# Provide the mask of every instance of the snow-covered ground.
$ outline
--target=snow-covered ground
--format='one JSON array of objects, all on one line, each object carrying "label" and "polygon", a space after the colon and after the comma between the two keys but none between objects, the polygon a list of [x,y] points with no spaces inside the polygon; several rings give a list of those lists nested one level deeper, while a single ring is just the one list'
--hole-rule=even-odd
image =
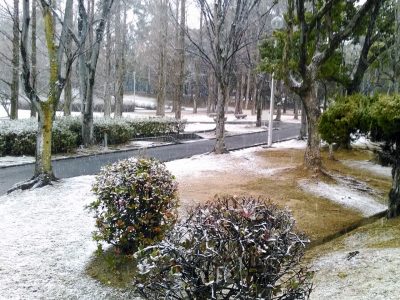
[{"label": "snow-covered ground", "polygon": [[341,161],[346,165],[350,167],[362,169],[382,176],[391,177],[392,172],[392,168],[391,167],[387,167],[376,164],[370,161],[360,161],[346,160]]},{"label": "snow-covered ground", "polygon": [[305,191],[306,191],[335,202],[341,205],[351,208],[360,212],[367,217],[383,211],[387,209],[387,205],[384,205],[376,201],[375,197],[355,190],[350,187],[338,184],[330,184],[323,182],[304,181],[299,182],[300,187]]},{"label": "snow-covered ground", "polygon": [[[2,235],[0,242],[0,299],[125,299],[132,297],[127,291],[112,289],[101,285],[85,274],[85,268],[97,247],[91,238],[91,233],[94,229],[94,219],[84,207],[95,198],[90,190],[94,177],[89,175],[61,180],[54,185],[31,191],[18,191],[8,195],[0,196],[0,231]],[[346,299],[371,299],[366,296],[367,291],[379,295],[372,299],[378,299],[383,289],[397,277],[391,275],[384,278],[383,287],[369,286],[363,278],[349,278],[358,276],[359,272],[370,272],[373,268],[377,272],[366,279],[378,280],[379,274],[384,275],[380,264],[388,264],[400,257],[397,252],[388,258],[386,254],[382,257],[378,252],[364,253],[373,257],[370,265],[366,266],[367,259],[358,265],[354,265],[354,261],[343,260],[338,262],[336,256],[322,260],[320,264],[316,264],[316,269],[324,264],[328,266],[326,272],[333,270],[340,272],[350,266],[348,283],[350,287],[349,297],[354,292],[354,298],[347,298],[341,289],[347,284],[338,282],[342,279],[332,275],[332,282],[337,282],[338,286],[334,286],[331,282],[317,281],[313,299],[334,299],[338,294]],[[272,149],[266,150],[261,147],[254,147],[221,155],[200,155],[167,163],[167,167],[179,180],[188,176],[200,179],[206,172],[235,172],[239,174],[257,174],[267,177],[280,169],[258,168],[263,160],[256,152],[263,151],[275,151]],[[299,148],[304,146],[303,142],[293,140],[286,142],[275,144],[275,148]],[[341,185],[330,190],[325,196],[331,199],[332,194],[340,194],[345,198],[351,192]],[[389,287],[387,291],[388,295],[396,289]],[[364,202],[363,206],[372,204]],[[362,296],[357,298],[357,293]]]},{"label": "snow-covered ground", "polygon": [[314,280],[314,288],[312,293],[310,299],[315,300],[325,299],[334,300],[341,300],[345,299],[354,300],[368,300],[372,299],[377,300],[395,300],[399,299],[398,283],[400,276],[400,249],[396,248],[378,249],[358,249],[353,250],[359,250],[359,254],[350,259],[346,258],[350,252],[340,251],[325,255],[314,262],[313,269],[317,271]]}]

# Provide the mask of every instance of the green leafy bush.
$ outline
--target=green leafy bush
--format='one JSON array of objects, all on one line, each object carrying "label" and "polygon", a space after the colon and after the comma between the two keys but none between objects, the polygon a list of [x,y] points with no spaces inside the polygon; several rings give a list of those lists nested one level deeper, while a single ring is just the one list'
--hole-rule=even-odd
[{"label": "green leafy bush", "polygon": [[138,267],[143,278],[138,283],[138,292],[147,299],[306,299],[311,291],[311,273],[301,266],[299,262],[304,253],[305,245],[308,241],[305,237],[296,233],[294,229],[294,220],[290,213],[262,200],[249,197],[237,198],[230,195],[197,207],[188,213],[188,217],[176,226],[161,243],[138,252],[134,255],[139,259]]},{"label": "green leafy bush", "polygon": [[359,129],[361,121],[362,123],[363,104],[366,100],[365,96],[359,94],[346,97],[338,97],[333,105],[329,107],[327,111],[322,114],[319,124],[319,133],[321,134],[321,138],[330,144],[335,143],[342,147],[346,148],[350,147],[351,138],[351,134],[355,134]]},{"label": "green leafy bush", "polygon": [[98,118],[94,120],[94,133],[95,141],[98,143],[102,142],[104,138],[104,134],[107,133],[108,139],[108,144],[120,144],[128,142],[133,136],[134,131],[126,120],[121,118],[113,119]]},{"label": "green leafy bush", "polygon": [[144,247],[160,241],[175,222],[177,217],[176,211],[177,203],[177,185],[174,178],[161,162],[150,159],[138,159],[130,158],[113,164],[102,169],[93,186],[93,190],[98,199],[91,204],[90,208],[95,214],[97,230],[93,238],[98,241],[104,241],[115,246],[122,254],[132,254],[140,247]]}]

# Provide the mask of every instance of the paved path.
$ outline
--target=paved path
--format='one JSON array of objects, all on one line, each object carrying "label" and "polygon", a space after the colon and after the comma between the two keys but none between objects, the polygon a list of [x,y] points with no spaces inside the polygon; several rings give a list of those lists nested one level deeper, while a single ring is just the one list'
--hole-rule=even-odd
[{"label": "paved path", "polygon": [[[98,173],[101,167],[107,164],[123,159],[134,156],[143,156],[154,157],[162,161],[169,161],[188,157],[212,151],[215,142],[215,138],[210,140],[200,140],[187,143],[168,145],[143,149],[139,149],[105,153],[89,156],[69,158],[53,161],[53,169],[57,177],[62,178],[66,178],[84,175],[90,175]],[[33,175],[34,164],[28,164],[26,165],[16,166],[0,169],[0,195],[3,194],[16,183],[29,179]],[[267,143],[268,132],[258,132],[226,137],[225,142],[229,150],[244,148]],[[280,123],[280,130],[274,130],[273,140],[274,142],[299,136],[298,135],[300,125],[295,123]]]}]

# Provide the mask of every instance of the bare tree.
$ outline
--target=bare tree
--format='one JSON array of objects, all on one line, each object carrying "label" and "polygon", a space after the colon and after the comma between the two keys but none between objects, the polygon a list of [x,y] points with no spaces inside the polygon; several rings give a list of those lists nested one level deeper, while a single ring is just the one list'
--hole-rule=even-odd
[{"label": "bare tree", "polygon": [[[44,28],[48,53],[49,65],[49,75],[47,99],[41,99],[36,89],[33,88],[31,82],[31,68],[28,50],[28,34],[30,21],[29,0],[23,0],[23,22],[21,38],[21,54],[23,65],[23,70],[22,74],[25,93],[35,108],[39,115],[38,128],[36,144],[36,159],[34,175],[32,179],[26,182],[14,186],[10,191],[21,188],[25,189],[33,187],[38,187],[49,184],[55,177],[53,173],[51,159],[52,134],[53,122],[62,91],[65,84],[65,79],[70,72],[73,61],[73,57],[65,57],[64,52],[64,47],[69,31],[66,20],[72,12],[72,6],[73,0],[67,0],[65,8],[64,20],[60,36],[57,30],[57,16],[54,8],[45,0],[40,0],[40,4],[44,21]],[[63,69],[62,67],[64,59],[66,59],[66,68],[64,68],[64,74],[62,74]]]},{"label": "bare tree", "polygon": [[105,55],[106,71],[106,80],[104,88],[104,116],[108,119],[111,115],[111,87],[112,89],[111,80],[111,73],[112,69],[111,62],[111,47],[112,47],[110,22],[107,22],[106,29],[106,47],[105,51],[106,51]]},{"label": "bare tree", "polygon": [[[95,37],[89,49],[86,50],[87,55],[80,55],[79,62],[79,70],[80,86],[82,93],[82,133],[83,143],[85,147],[93,144],[93,90],[95,81],[96,69],[102,40],[107,22],[113,2],[113,0],[102,0],[100,3],[101,11],[99,20],[96,21]],[[86,42],[87,34],[90,30],[90,19],[83,0],[78,0],[78,7],[79,11],[78,28],[79,44],[82,50]]]},{"label": "bare tree", "polygon": [[[64,107],[63,105],[64,116],[69,116],[71,115],[72,95],[72,83],[70,73],[69,76],[66,78],[66,82],[64,92]],[[66,55],[67,57],[72,55],[72,39],[70,35],[68,35],[65,45],[65,49]],[[64,21],[68,23],[65,25],[72,29],[73,21],[73,13],[72,11],[70,15],[69,13],[69,18]],[[72,7],[71,10],[73,9]]]},{"label": "bare tree", "polygon": [[245,46],[246,42],[244,35],[249,26],[252,13],[261,0],[253,0],[245,1],[237,0],[233,1],[215,0],[211,3],[205,0],[197,0],[198,4],[202,8],[201,12],[204,18],[204,25],[207,39],[209,43],[210,53],[208,53],[204,46],[202,47],[188,34],[189,38],[196,47],[203,60],[209,64],[213,70],[218,86],[217,108],[216,141],[214,152],[218,154],[225,153],[227,150],[225,144],[225,106],[228,95],[228,88],[234,64],[234,57],[237,52]]}]

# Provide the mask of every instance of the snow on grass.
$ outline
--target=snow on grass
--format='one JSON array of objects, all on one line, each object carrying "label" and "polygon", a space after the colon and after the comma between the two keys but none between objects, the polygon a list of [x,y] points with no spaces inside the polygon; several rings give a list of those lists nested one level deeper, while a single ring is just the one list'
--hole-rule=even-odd
[{"label": "snow on grass", "polygon": [[248,172],[263,175],[270,175],[276,172],[279,169],[274,169],[262,167],[263,159],[256,154],[258,151],[265,151],[265,149],[258,147],[253,147],[242,150],[229,152],[231,153],[217,155],[212,153],[208,154],[197,155],[190,158],[182,159],[169,162],[166,163],[167,167],[170,171],[170,172],[176,176],[178,180],[187,176],[194,177],[205,176],[209,173],[222,172],[233,172],[237,174],[241,172]]},{"label": "snow on grass", "polygon": [[95,199],[90,190],[93,180],[93,176],[82,176],[63,180],[53,185],[31,191],[17,192],[0,197],[0,231],[2,235],[0,242],[0,299],[121,299],[128,298],[121,291],[105,287],[99,284],[84,273],[85,267],[96,249],[96,245],[91,238],[94,227],[94,219],[84,207]]},{"label": "snow on grass", "polygon": [[307,142],[303,140],[293,139],[290,140],[281,142],[273,143],[272,148],[283,149],[305,149],[306,147]]},{"label": "snow on grass", "polygon": [[359,254],[348,260],[347,258],[348,252],[339,251],[324,256],[316,260],[313,265],[313,269],[317,271],[313,280],[314,284],[310,299],[328,299],[332,300],[353,299],[364,300],[374,299],[391,300],[399,299],[398,284],[398,280],[400,277],[400,249],[396,248],[392,249],[359,249]]},{"label": "snow on grass", "polygon": [[386,210],[387,206],[377,202],[374,198],[367,194],[352,189],[346,186],[337,184],[330,184],[322,182],[315,182],[304,180],[299,182],[300,187],[305,191],[330,200],[335,202],[339,204],[350,208],[360,212],[367,217]]},{"label": "snow on grass", "polygon": [[344,160],[341,162],[348,166],[354,168],[362,169],[378,175],[389,177],[391,177],[392,172],[392,168],[391,167],[387,167],[376,164],[370,161],[358,161],[348,160]]},{"label": "snow on grass", "polygon": [[5,157],[0,157],[0,167],[4,167],[9,166],[19,165],[27,163],[33,163],[35,160],[35,158],[30,156],[23,156],[19,157],[11,156],[3,156]]}]

